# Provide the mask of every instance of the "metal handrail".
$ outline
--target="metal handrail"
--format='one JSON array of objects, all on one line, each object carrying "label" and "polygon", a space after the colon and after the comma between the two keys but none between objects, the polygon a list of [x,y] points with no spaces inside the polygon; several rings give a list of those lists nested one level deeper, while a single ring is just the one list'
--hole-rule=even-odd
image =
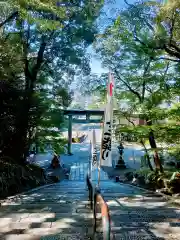
[{"label": "metal handrail", "polygon": [[101,213],[102,221],[103,239],[104,240],[110,240],[111,233],[110,218],[109,210],[108,206],[101,193],[99,189],[97,188],[95,189],[94,198],[94,232],[96,232],[97,224],[97,207],[99,206]]},{"label": "metal handrail", "polygon": [[[111,231],[110,220],[109,208],[100,191],[100,189],[96,188],[95,188],[93,192],[93,186],[89,176],[88,174],[86,180],[89,193],[89,198],[91,209],[93,209],[94,223],[94,233],[96,232],[97,228],[97,209],[99,206],[100,210],[102,219],[103,240],[110,240]],[[94,191],[94,195],[93,197],[93,193]]]},{"label": "metal handrail", "polygon": [[88,174],[87,173],[86,181],[89,193],[89,197],[90,205],[91,209],[93,209],[93,187],[92,183]]}]

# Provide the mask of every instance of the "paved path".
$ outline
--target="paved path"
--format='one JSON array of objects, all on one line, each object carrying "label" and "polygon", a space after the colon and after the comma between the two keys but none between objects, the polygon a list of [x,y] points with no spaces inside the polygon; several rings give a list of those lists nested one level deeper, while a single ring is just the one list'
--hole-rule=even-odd
[{"label": "paved path", "polygon": [[[92,214],[89,208],[87,200],[88,195],[85,186],[84,181],[71,181],[65,180],[63,182],[31,192],[5,202],[1,204],[0,213],[0,240],[44,240],[53,239],[57,240],[61,239],[68,240],[84,240],[92,239],[93,235],[92,223],[93,224]],[[180,230],[179,226],[180,210],[167,204],[163,199],[158,197],[153,194],[149,194],[132,187],[105,180],[101,182],[101,189],[110,209],[112,232],[112,239],[117,240],[124,240],[131,239],[135,240],[168,239],[180,239]],[[95,237],[96,240],[102,239],[101,231],[101,227],[99,227]]]},{"label": "paved path", "polygon": [[[125,147],[124,152],[124,159],[126,163],[130,168],[139,169],[141,164],[141,156],[145,155],[144,154],[142,147],[137,145],[138,144],[127,144],[123,147]],[[92,136],[92,129],[95,129],[96,135],[96,140],[99,145],[100,145],[101,139],[101,132],[102,130],[100,124],[73,124],[73,131],[76,136],[76,132],[78,132],[82,134],[84,133],[88,135],[88,136],[85,142],[86,142],[87,145],[90,141]],[[113,159],[116,161],[118,161],[118,157],[117,144],[114,143],[113,146]],[[66,138],[68,135],[67,131],[66,131],[63,133]],[[73,150],[74,152],[74,147]]]},{"label": "paved path", "polygon": [[[71,167],[70,179],[62,182],[33,191],[5,201],[1,203],[0,212],[0,240],[42,240],[51,239],[58,240],[62,239],[67,240],[80,240],[93,239],[92,222],[93,224],[92,213],[87,205],[88,193],[85,186],[85,177],[88,170],[89,152],[89,144],[81,145],[73,145],[74,156],[62,156],[62,160]],[[162,198],[154,194],[150,194],[146,192],[133,187],[110,181],[106,173],[101,173],[101,186],[102,192],[108,204],[110,210],[112,225],[112,239],[117,240],[124,240],[131,239],[135,240],[168,239],[180,239],[180,209],[170,205]],[[101,227],[99,227],[98,232],[95,237],[95,240],[102,240]],[[97,171],[93,175],[93,182],[97,183]],[[45,164],[48,162],[48,156],[41,156]]]},{"label": "paved path", "polygon": [[[101,139],[101,129],[100,124],[80,124],[82,125],[77,124],[73,124],[73,131],[75,132],[84,133],[88,135],[88,136],[83,145],[81,144],[72,144],[72,151],[74,155],[75,156],[69,157],[64,155],[64,157],[62,154],[62,159],[64,163],[67,163],[70,167],[71,163],[84,161],[84,159],[85,155],[88,159],[89,155],[89,151],[90,151],[89,145],[92,135],[92,129],[95,129],[97,145],[101,146],[100,145]],[[144,153],[141,147],[134,144],[127,144],[123,147],[125,147],[124,152],[124,158],[126,165],[130,167],[130,168],[139,169],[141,164],[141,158],[144,154]],[[46,168],[48,167],[52,158],[52,153],[48,152],[50,153],[44,154],[46,155],[42,154],[38,155],[36,161],[42,166]],[[117,144],[113,143],[112,149],[113,151],[113,160],[115,164],[118,160],[119,155],[118,152],[117,148]],[[65,130],[63,133],[66,138],[68,134]],[[80,156],[77,154],[81,151],[80,159],[79,157],[76,156]]]},{"label": "paved path", "polygon": [[87,207],[87,191],[84,182],[64,181],[64,182],[40,189],[37,191],[24,194],[14,199],[5,202],[1,204],[0,213],[0,240],[30,240],[61,239],[68,240],[73,239],[86,240],[88,235],[92,234],[92,214]]}]

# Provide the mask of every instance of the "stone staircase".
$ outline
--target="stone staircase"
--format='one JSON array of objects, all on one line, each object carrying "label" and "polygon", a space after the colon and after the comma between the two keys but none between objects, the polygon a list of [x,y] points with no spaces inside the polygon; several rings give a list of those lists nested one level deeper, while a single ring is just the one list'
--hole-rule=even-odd
[{"label": "stone staircase", "polygon": [[[180,209],[174,206],[170,206],[166,200],[160,196],[156,194],[141,190],[132,186],[128,186],[123,184],[116,183],[111,181],[101,181],[101,192],[108,205],[110,213],[111,221],[111,231],[113,240],[156,240],[171,239],[176,240],[180,239]],[[101,232],[101,227],[99,227],[98,231]]]},{"label": "stone staircase", "polygon": [[18,197],[7,200],[1,203],[0,214],[0,240],[29,240],[64,239],[64,240],[77,239],[81,240],[91,239],[93,228],[93,217],[88,205],[88,193],[86,189],[84,181],[71,181],[65,180],[65,181],[34,191],[22,195]]},{"label": "stone staircase", "polygon": [[[88,198],[88,192],[86,188],[85,181],[81,175],[81,180],[75,177],[71,180],[65,180],[59,183],[44,187],[19,196],[8,199],[1,203],[0,212],[0,240],[46,240],[50,239],[57,240],[89,240],[87,239],[102,240],[102,235],[101,220],[99,219],[98,223],[97,234],[93,234],[93,215],[89,207]],[[148,193],[132,187],[110,181],[104,177],[100,185],[102,193],[109,207],[111,219],[112,240],[126,240],[131,239],[135,240],[166,239],[180,239],[180,230],[179,225],[180,213],[180,209],[168,205],[166,201],[157,195]]]}]

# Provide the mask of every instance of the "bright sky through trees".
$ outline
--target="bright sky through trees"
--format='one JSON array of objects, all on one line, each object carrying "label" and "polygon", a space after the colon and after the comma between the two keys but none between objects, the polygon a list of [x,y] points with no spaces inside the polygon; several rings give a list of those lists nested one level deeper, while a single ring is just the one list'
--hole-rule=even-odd
[{"label": "bright sky through trees", "polygon": [[[104,29],[107,25],[111,23],[112,19],[114,19],[117,15],[120,9],[121,9],[127,6],[127,4],[123,1],[125,0],[119,0],[109,1],[107,0],[105,5],[103,9],[103,12],[106,13],[101,15],[98,20],[99,24],[99,26],[100,30]],[[93,56],[91,60],[91,68],[93,73],[102,74],[100,73],[106,72],[109,70],[104,68],[101,65],[101,61],[96,58],[96,56]],[[94,53],[91,46],[90,46],[88,51],[89,51],[90,54],[94,55]],[[134,0],[128,0],[127,2],[130,4],[134,3],[136,1]]]}]

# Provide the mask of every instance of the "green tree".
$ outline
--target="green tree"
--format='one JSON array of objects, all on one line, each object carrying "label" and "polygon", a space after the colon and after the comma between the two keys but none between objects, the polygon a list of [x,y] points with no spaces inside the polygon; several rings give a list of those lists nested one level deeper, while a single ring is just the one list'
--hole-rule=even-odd
[{"label": "green tree", "polygon": [[[70,91],[66,88],[69,82],[81,69],[85,75],[89,72],[88,61],[85,55],[86,47],[92,43],[96,29],[95,21],[103,4],[103,0],[96,4],[96,1],[91,1],[91,4],[86,1],[79,3],[79,1],[68,1],[67,4],[61,3],[57,3],[53,1],[44,2],[45,1],[5,1],[9,8],[8,15],[4,18],[0,25],[3,29],[2,41],[7,43],[15,49],[13,53],[15,57],[13,63],[11,58],[12,73],[10,74],[15,81],[15,85],[19,79],[22,96],[19,97],[14,115],[13,130],[9,136],[7,136],[8,142],[3,142],[1,155],[10,157],[20,162],[24,159],[30,142],[28,138],[34,130],[42,117],[44,113],[44,105],[41,104],[41,93],[46,92],[46,98],[48,99],[54,96],[54,100],[51,104],[49,112],[54,110],[50,110],[57,107],[60,112],[60,106],[65,108],[70,102],[69,95]],[[9,71],[2,63],[3,71],[3,76],[9,75]],[[5,52],[7,62],[9,54]],[[21,69],[17,72],[17,64]],[[10,77],[7,78],[10,85]]]},{"label": "green tree", "polygon": [[[180,18],[179,14],[180,6],[179,1],[174,0],[160,1],[143,1],[142,3],[130,4],[125,0],[129,10],[131,11],[131,22],[133,23],[133,27],[134,39],[148,50],[159,55],[158,57],[152,55],[152,58],[158,60],[167,59],[171,61],[179,63],[180,59],[180,45],[179,47],[180,36],[179,32],[180,28]],[[146,28],[146,32],[150,32],[145,37],[138,31],[142,26]]]},{"label": "green tree", "polygon": [[[152,37],[151,32],[147,31],[147,25],[151,23],[152,25],[155,18],[151,17],[147,18],[147,11],[153,8],[148,5],[133,5],[126,10],[121,12],[115,21],[113,25],[107,28],[104,33],[99,36],[95,44],[96,51],[105,67],[111,69],[114,73],[116,80],[116,97],[120,99],[126,99],[131,109],[135,112],[141,113],[146,121],[148,126],[148,136],[151,147],[155,151],[154,158],[156,163],[156,167],[162,171],[163,171],[162,166],[157,151],[157,145],[155,139],[155,133],[153,129],[153,121],[165,117],[161,110],[160,105],[168,99],[171,101],[174,97],[174,88],[178,83],[179,77],[175,70],[176,66],[173,61],[165,58],[161,58],[163,51],[156,51],[145,44],[141,43],[148,40]],[[145,19],[145,15],[148,21],[141,22],[140,18]],[[141,36],[141,41],[137,41],[137,36]],[[104,87],[104,81],[100,84]]]}]

